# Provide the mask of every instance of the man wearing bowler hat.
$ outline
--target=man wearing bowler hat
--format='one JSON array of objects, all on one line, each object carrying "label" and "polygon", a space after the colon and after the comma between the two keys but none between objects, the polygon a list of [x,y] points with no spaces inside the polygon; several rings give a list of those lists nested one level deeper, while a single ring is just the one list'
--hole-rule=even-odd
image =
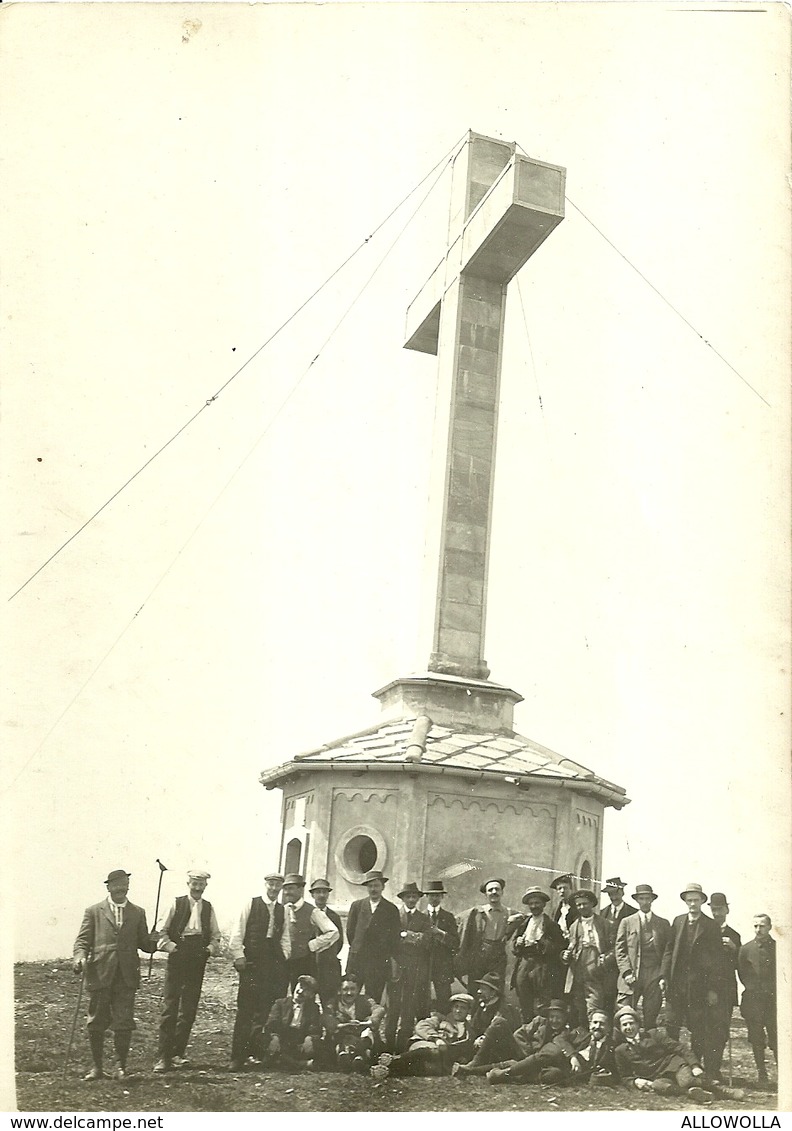
[{"label": "man wearing bowler hat", "polygon": [[595,912],[598,901],[596,895],[588,889],[579,889],[573,896],[578,916],[571,926],[567,949],[562,953],[562,959],[568,966],[565,991],[571,995],[575,1024],[584,1023],[594,1009],[604,1009],[613,985],[615,989],[617,970],[614,954],[614,931],[612,925]]},{"label": "man wearing bowler hat", "polygon": [[316,956],[321,952],[332,949],[339,938],[339,931],[324,911],[304,899],[305,879],[301,874],[290,873],[285,876],[281,893],[284,909],[284,925],[280,940],[289,987],[292,991],[302,975],[315,979],[317,970]]},{"label": "man wearing bowler hat", "polygon": [[202,897],[211,875],[207,871],[194,868],[187,873],[188,894],[178,896],[168,911],[159,939],[158,948],[168,953],[159,1034],[158,1059],[153,1071],[162,1072],[187,1065],[184,1056],[196,1015],[201,993],[205,968],[208,958],[219,954],[221,937],[216,915],[210,902]]},{"label": "man wearing bowler hat", "polygon": [[331,947],[319,951],[316,955],[317,979],[319,986],[319,996],[323,1010],[330,1009],[338,996],[341,986],[341,966],[338,956],[343,947],[344,937],[342,921],[337,912],[328,907],[329,894],[333,889],[326,878],[320,878],[313,881],[308,891],[316,907],[326,915],[337,929],[339,938]]},{"label": "man wearing bowler hat", "polygon": [[652,908],[657,895],[649,884],[637,884],[632,897],[638,905],[638,913],[626,917],[619,923],[615,945],[615,953],[619,974],[617,989],[617,1007],[628,1006],[635,1008],[642,1001],[644,1028],[649,1031],[655,1028],[662,1004],[661,975],[661,963],[670,934],[670,922],[655,914]]},{"label": "man wearing bowler hat", "polygon": [[569,931],[572,924],[578,916],[571,895],[574,887],[572,875],[567,872],[556,877],[550,884],[550,888],[557,892],[559,901],[553,914],[553,919],[559,926],[565,938],[569,938]]},{"label": "man wearing bowler hat", "polygon": [[455,917],[441,906],[442,899],[447,893],[441,880],[428,881],[423,894],[427,897],[427,907],[426,912],[429,923],[427,935],[429,954],[429,984],[434,990],[437,1009],[444,1014],[449,1013],[451,1000],[451,988],[454,978],[454,958],[459,946],[458,926]]},{"label": "man wearing bowler hat", "polygon": [[551,899],[540,887],[529,887],[521,901],[527,907],[528,913],[520,916],[513,933],[513,950],[517,959],[511,983],[519,998],[523,1023],[529,1023],[550,1000],[559,998],[562,992],[563,970],[560,957],[566,945],[561,929],[544,910]]},{"label": "man wearing bowler hat", "polygon": [[721,1068],[725,1049],[729,1039],[731,1017],[738,1000],[736,973],[741,940],[739,933],[726,923],[729,907],[725,893],[713,892],[708,900],[713,919],[720,929],[722,948],[720,966],[716,972],[713,984],[718,1000],[712,1012],[710,1030],[711,1045],[708,1068],[716,1080],[721,1078]]},{"label": "man wearing bowler hat", "polygon": [[638,908],[623,900],[626,883],[618,876],[605,881],[604,890],[609,898],[608,904],[600,909],[599,913],[604,919],[612,924],[615,933],[620,922],[625,918],[635,914]]},{"label": "man wearing bowler hat", "polygon": [[265,876],[265,894],[248,900],[235,925],[229,944],[234,967],[239,974],[236,1017],[232,1040],[230,1067],[232,1071],[241,1071],[248,1055],[259,1057],[263,1056],[263,1030],[274,1002],[285,993],[288,984],[284,958],[280,943],[284,922],[284,908],[278,898],[284,879],[282,874],[270,873]]},{"label": "man wearing bowler hat", "polygon": [[668,1004],[666,1030],[673,1039],[678,1039],[680,1027],[684,1024],[690,1032],[692,1049],[708,1076],[712,1076],[713,1058],[711,1032],[714,1012],[718,1003],[717,983],[722,961],[723,946],[718,925],[702,911],[702,905],[708,901],[700,883],[692,882],[679,895],[687,906],[687,912],[674,918],[662,962],[662,986],[665,990]]},{"label": "man wearing bowler hat", "polygon": [[112,1026],[118,1064],[117,1075],[120,1080],[125,1078],[132,1031],[135,1027],[134,1014],[135,995],[140,981],[139,950],[152,954],[156,948],[157,933],[149,933],[144,910],[127,900],[130,874],[121,868],[109,872],[105,883],[109,894],[102,901],[87,908],[74,946],[73,957],[75,972],[84,976],[89,995],[87,1025],[93,1064],[85,1079],[93,1082],[103,1077],[103,1052],[105,1031]]},{"label": "man wearing bowler hat", "polygon": [[360,884],[367,889],[367,895],[351,904],[347,921],[347,933],[349,948],[346,971],[356,975],[361,989],[379,1005],[386,983],[395,973],[393,960],[400,944],[401,922],[398,907],[382,896],[387,879],[380,870],[369,870]]},{"label": "man wearing bowler hat", "polygon": [[386,1044],[392,1049],[405,1050],[410,1040],[416,1019],[426,1016],[428,1009],[428,993],[429,958],[428,935],[429,923],[427,915],[416,908],[423,894],[415,881],[406,883],[397,896],[402,902],[400,913],[400,941],[395,956],[398,976],[389,983],[386,1029]]},{"label": "man wearing bowler hat", "polygon": [[507,962],[506,946],[509,920],[513,913],[502,902],[505,883],[504,878],[490,878],[480,885],[480,892],[487,896],[487,903],[473,908],[464,914],[461,921],[461,934],[457,965],[459,976],[467,976],[469,990],[487,973],[494,972],[504,979]]}]

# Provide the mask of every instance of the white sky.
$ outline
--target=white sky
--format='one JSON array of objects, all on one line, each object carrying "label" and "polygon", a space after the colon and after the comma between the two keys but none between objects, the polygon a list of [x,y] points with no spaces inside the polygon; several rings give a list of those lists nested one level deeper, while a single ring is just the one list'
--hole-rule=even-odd
[{"label": "white sky", "polygon": [[[512,285],[507,316],[486,654],[494,678],[521,691],[517,730],[627,787],[633,805],[607,817],[604,869],[661,891],[660,913],[677,914],[679,889],[692,878],[731,896],[733,925],[746,934],[754,910],[766,909],[789,931],[789,404],[788,21],[780,5],[705,12],[688,5],[394,5],[15,5],[2,12],[3,253],[5,594],[10,594],[209,398],[469,128],[520,143],[532,156],[568,167],[567,194],[770,404],[769,408],[655,295],[574,209]],[[132,871],[131,896],[153,915],[159,857],[169,866],[165,897],[182,890],[182,870],[199,861],[213,872],[209,893],[226,923],[276,860],[281,796],[257,785],[260,769],[378,720],[370,691],[427,663],[430,623],[421,605],[430,470],[435,360],[401,349],[405,308],[443,252],[447,175],[313,367],[305,370],[420,198],[419,194],[326,291],[86,530],[8,605],[3,793],[15,816],[9,856],[18,958],[69,954],[83,907],[101,897],[108,868]],[[261,441],[274,412],[301,375],[299,388]]]}]

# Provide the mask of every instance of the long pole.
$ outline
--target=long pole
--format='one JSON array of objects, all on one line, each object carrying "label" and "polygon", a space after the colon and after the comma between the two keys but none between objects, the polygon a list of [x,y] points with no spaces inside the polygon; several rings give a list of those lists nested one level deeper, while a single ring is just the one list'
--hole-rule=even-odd
[{"label": "long pole", "polygon": [[733,1088],[733,1056],[732,1043],[731,1026],[730,1028],[728,1042],[729,1070],[729,1086]]},{"label": "long pole", "polygon": [[[166,866],[157,857],[156,862],[159,868],[159,877],[155,910],[154,924],[152,929],[156,932],[159,909],[162,881],[164,872],[168,870]],[[149,962],[147,978],[150,979],[151,977],[153,962],[153,951],[149,958]]]},{"label": "long pole", "polygon": [[65,1080],[66,1076],[67,1068],[70,1057],[74,1039],[78,1017],[80,1009],[85,981],[85,966],[84,964],[81,974],[78,996],[73,1017],[68,1045],[63,1067],[62,1079]]}]

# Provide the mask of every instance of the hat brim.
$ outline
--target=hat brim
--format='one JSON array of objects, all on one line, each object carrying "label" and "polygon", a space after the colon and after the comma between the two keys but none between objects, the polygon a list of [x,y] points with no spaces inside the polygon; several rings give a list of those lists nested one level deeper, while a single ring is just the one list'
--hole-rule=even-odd
[{"label": "hat brim", "polygon": [[633,899],[637,899],[643,896],[649,896],[653,901],[658,898],[657,894],[652,892],[634,892],[631,897]]},{"label": "hat brim", "polygon": [[688,894],[692,894],[699,895],[701,898],[703,903],[708,903],[708,898],[707,894],[695,889],[688,889],[680,893],[680,898],[684,900]]},{"label": "hat brim", "polygon": [[383,884],[387,883],[389,878],[384,876],[379,876],[375,877],[371,877],[358,882],[358,886],[367,886],[368,883],[378,881],[383,883]]}]

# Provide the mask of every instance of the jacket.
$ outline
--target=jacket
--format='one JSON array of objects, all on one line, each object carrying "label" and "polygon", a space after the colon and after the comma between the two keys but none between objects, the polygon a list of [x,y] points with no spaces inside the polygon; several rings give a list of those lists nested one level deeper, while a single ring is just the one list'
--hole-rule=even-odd
[{"label": "jacket", "polygon": [[86,986],[90,992],[110,988],[119,969],[125,985],[137,989],[140,981],[140,967],[138,951],[153,953],[156,949],[156,940],[149,935],[144,910],[128,901],[124,910],[123,922],[120,930],[116,928],[114,916],[106,899],[86,909],[79,932],[74,945],[74,959],[81,958],[85,964]]},{"label": "jacket", "polygon": [[770,995],[775,999],[776,991],[776,944],[774,938],[768,937],[767,942],[760,945],[756,939],[748,942],[741,947],[738,957],[738,975],[747,992]]},{"label": "jacket", "polygon": [[[614,951],[615,932],[612,925],[604,920],[595,912],[590,919],[596,943],[602,963],[597,965],[598,977],[604,980],[610,976],[615,979],[616,971],[616,963]],[[573,986],[575,975],[584,953],[583,919],[579,918],[571,925],[567,951],[567,960],[569,967],[566,980],[565,992],[570,992]]]},{"label": "jacket", "polygon": [[[627,916],[619,923],[616,935],[614,951],[619,973],[618,990],[623,993],[633,993],[633,987],[624,981],[624,974],[631,974],[637,979],[641,971],[641,925],[640,914]],[[668,921],[652,912],[650,923],[657,959],[658,975],[672,927]]]},{"label": "jacket", "polygon": [[368,897],[351,903],[347,923],[347,933],[350,957],[357,957],[383,964],[396,955],[400,945],[401,922],[398,907],[383,897],[372,914]]},{"label": "jacket", "polygon": [[315,1001],[303,1001],[301,1022],[299,1026],[292,1028],[291,1024],[294,1014],[294,1003],[292,997],[285,997],[274,1001],[265,1028],[266,1034],[275,1035],[281,1037],[286,1036],[300,1041],[309,1036],[319,1036],[322,1031],[322,1019],[319,1006]]},{"label": "jacket", "polygon": [[633,1079],[640,1078],[653,1080],[668,1073],[674,1073],[685,1065],[695,1067],[698,1063],[693,1054],[680,1044],[656,1029],[640,1034],[635,1045],[626,1041],[615,1048],[615,1058],[618,1075],[623,1079]]},{"label": "jacket", "polygon": [[609,902],[607,906],[602,907],[599,911],[600,916],[616,928],[624,919],[636,915],[639,909],[623,900],[617,913],[612,903]]},{"label": "jacket", "polygon": [[680,966],[680,951],[688,915],[683,914],[674,918],[662,962],[662,977],[666,980],[668,1001],[683,1004],[683,998],[695,1002],[703,1002],[708,991],[714,988],[722,961],[722,946],[720,930],[714,920],[704,914],[700,914],[698,935],[691,944],[688,964],[687,979],[682,978]]}]

